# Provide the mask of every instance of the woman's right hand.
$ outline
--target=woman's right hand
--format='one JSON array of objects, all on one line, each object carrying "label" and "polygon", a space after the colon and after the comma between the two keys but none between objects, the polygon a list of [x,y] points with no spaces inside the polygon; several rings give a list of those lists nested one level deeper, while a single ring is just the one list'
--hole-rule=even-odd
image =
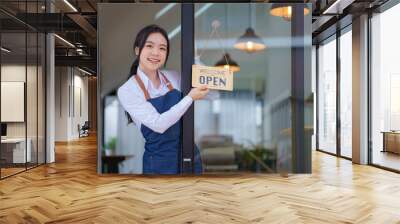
[{"label": "woman's right hand", "polygon": [[202,99],[207,95],[209,91],[208,87],[204,85],[205,86],[203,86],[192,88],[188,94],[188,96],[189,96],[194,100],[198,100]]}]

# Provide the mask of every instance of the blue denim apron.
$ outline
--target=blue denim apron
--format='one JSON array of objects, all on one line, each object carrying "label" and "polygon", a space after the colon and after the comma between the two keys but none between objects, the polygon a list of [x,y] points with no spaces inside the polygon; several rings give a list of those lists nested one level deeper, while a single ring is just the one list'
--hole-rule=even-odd
[{"label": "blue denim apron", "polygon": [[[180,159],[181,137],[181,119],[169,128],[162,134],[155,132],[149,128],[142,124],[141,127],[141,131],[145,139],[145,149],[143,157],[143,174],[176,174],[180,173]],[[154,98],[150,98],[148,92],[145,88],[143,83],[138,75],[134,76],[137,82],[144,93],[146,100],[152,104],[157,111],[161,114],[167,111],[181,100],[182,96],[181,92],[173,88],[172,84],[169,81],[163,74],[161,74],[167,84],[169,90],[165,95]],[[202,174],[202,164],[199,151],[197,147],[195,147],[195,174]]]}]

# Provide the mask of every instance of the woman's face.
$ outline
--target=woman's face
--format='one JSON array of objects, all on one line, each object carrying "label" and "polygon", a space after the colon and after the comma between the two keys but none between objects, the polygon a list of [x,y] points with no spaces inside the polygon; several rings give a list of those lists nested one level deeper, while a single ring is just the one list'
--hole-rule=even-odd
[{"label": "woman's face", "polygon": [[[148,37],[140,54],[139,62],[140,68],[146,71],[153,71],[158,69],[164,65],[166,59],[167,53],[167,41],[162,34],[158,33],[153,33],[148,36]],[[136,47],[135,52],[137,56],[139,53],[139,48]]]}]

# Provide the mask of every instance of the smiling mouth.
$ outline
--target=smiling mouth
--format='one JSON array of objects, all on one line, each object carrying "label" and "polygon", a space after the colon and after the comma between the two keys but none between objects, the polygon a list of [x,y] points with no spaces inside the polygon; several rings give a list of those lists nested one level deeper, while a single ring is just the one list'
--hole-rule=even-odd
[{"label": "smiling mouth", "polygon": [[151,63],[156,64],[158,64],[160,61],[161,60],[148,58],[147,60]]}]

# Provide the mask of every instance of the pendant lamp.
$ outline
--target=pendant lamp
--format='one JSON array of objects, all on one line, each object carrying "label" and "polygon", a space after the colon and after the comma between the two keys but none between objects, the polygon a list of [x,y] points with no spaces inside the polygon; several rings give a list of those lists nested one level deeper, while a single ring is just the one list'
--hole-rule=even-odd
[{"label": "pendant lamp", "polygon": [[[270,14],[274,16],[282,17],[284,20],[289,21],[291,20],[292,16],[292,12],[293,8],[292,5],[291,5],[287,3],[273,3],[270,10]],[[304,15],[308,15],[310,11],[308,7],[305,4],[304,6]]]},{"label": "pendant lamp", "polygon": [[[265,49],[267,47],[266,46],[261,38],[257,35],[256,36],[255,30],[251,27],[250,23],[249,25],[250,25],[246,30],[244,34],[240,37],[239,38],[234,45],[234,48],[250,53],[257,52]],[[251,16],[250,3],[249,6],[249,23],[251,20]]]},{"label": "pendant lamp", "polygon": [[[240,71],[240,67],[237,62],[232,59],[228,53],[224,51],[224,54],[223,54],[221,59],[215,64],[216,67],[228,69],[233,73],[235,72],[239,72]],[[228,32],[227,27],[228,29],[228,14],[227,5],[225,5],[225,36]],[[215,28],[216,32],[220,24],[213,23],[213,27]],[[217,31],[216,33],[218,33]]]},{"label": "pendant lamp", "polygon": [[229,69],[230,71],[234,72],[238,72],[240,71],[240,67],[239,67],[238,63],[231,59],[230,55],[227,53],[225,53],[221,59],[215,64],[216,67]]}]

